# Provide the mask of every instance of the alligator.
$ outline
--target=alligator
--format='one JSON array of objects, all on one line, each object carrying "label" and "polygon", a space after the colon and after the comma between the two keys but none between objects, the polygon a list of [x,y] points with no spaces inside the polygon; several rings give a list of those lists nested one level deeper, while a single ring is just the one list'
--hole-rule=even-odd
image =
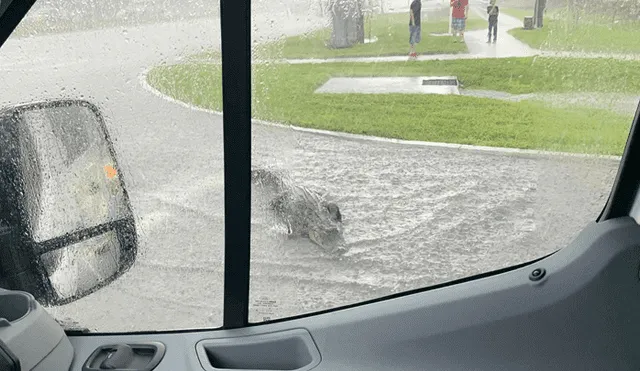
[{"label": "alligator", "polygon": [[317,245],[330,252],[346,252],[343,234],[343,219],[338,205],[328,201],[317,192],[293,183],[283,175],[267,169],[252,169],[251,176],[253,184],[261,186],[272,198],[269,203],[269,207],[276,217],[288,227],[288,236],[307,238]]}]

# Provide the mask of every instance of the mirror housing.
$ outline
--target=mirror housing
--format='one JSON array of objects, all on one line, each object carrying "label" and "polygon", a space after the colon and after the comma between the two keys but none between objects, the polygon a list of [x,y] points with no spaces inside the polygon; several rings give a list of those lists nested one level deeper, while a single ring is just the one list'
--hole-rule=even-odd
[{"label": "mirror housing", "polygon": [[61,305],[80,299],[107,285],[130,269],[137,256],[137,237],[132,208],[103,117],[96,106],[84,100],[56,100],[11,106],[0,111],[0,287],[29,292],[44,305]]}]

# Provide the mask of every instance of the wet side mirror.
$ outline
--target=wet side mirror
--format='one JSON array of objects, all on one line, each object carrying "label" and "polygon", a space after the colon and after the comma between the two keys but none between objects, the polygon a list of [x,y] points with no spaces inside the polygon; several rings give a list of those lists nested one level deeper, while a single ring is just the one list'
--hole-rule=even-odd
[{"label": "wet side mirror", "polygon": [[103,118],[97,107],[87,101],[77,100],[58,100],[16,106],[0,110],[0,287],[31,292],[43,305],[62,305],[79,299],[105,286],[120,276],[131,267],[137,257],[137,240],[132,208]]}]

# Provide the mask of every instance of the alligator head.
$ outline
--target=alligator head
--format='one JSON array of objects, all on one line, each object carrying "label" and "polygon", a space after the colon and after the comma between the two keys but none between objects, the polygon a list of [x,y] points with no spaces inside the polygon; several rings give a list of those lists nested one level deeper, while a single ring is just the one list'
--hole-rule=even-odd
[{"label": "alligator head", "polygon": [[328,251],[333,252],[341,253],[346,251],[345,242],[343,234],[342,216],[338,206],[334,203],[323,202],[319,205],[318,218],[314,223],[309,225],[308,230],[308,238],[317,245]]},{"label": "alligator head", "polygon": [[328,202],[310,196],[306,188],[304,193],[298,192],[293,192],[283,193],[272,201],[271,206],[276,215],[287,225],[290,237],[300,236],[309,238],[309,240],[327,251],[334,253],[340,253],[346,251],[345,243],[343,235],[343,229],[342,216],[338,206],[334,203]]}]

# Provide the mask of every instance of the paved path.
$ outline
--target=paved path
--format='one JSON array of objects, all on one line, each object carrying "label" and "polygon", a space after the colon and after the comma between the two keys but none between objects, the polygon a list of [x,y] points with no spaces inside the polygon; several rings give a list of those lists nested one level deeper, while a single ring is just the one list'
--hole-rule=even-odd
[{"label": "paved path", "polygon": [[[522,27],[522,22],[516,18],[506,14],[500,14],[498,24],[498,38],[495,44],[486,43],[488,34],[487,29],[470,31],[465,33],[465,41],[469,50],[469,54],[482,58],[498,58],[531,56],[537,54],[535,49],[530,48],[530,47],[509,34],[508,31],[512,29]],[[473,7],[470,9],[483,19],[487,19],[486,12],[478,7]]]}]

